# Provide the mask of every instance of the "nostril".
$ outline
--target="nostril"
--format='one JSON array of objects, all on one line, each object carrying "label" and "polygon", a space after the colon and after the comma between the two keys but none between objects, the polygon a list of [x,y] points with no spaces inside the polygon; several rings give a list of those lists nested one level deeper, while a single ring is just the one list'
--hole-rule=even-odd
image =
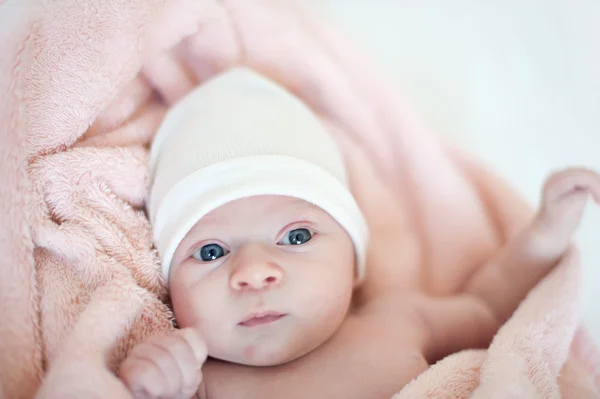
[{"label": "nostril", "polygon": [[240,281],[239,283],[238,281],[238,286],[240,287],[244,287],[248,286],[248,283],[244,281]]},{"label": "nostril", "polygon": [[264,280],[268,283],[272,283],[276,281],[276,278],[274,276],[270,276],[268,277]]}]

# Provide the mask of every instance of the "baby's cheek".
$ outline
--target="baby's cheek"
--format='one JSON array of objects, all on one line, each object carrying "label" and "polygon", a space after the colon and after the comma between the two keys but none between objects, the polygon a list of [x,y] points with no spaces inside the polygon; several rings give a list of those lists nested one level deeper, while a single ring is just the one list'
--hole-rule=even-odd
[{"label": "baby's cheek", "polygon": [[195,318],[193,310],[187,303],[183,304],[178,301],[182,298],[177,299],[173,297],[172,298],[173,309],[174,313],[176,322],[179,328],[193,327]]},{"label": "baby's cheek", "polygon": [[171,296],[173,308],[178,325],[183,328],[188,327],[197,327],[203,316],[203,305],[202,307],[203,300],[202,295],[198,292],[197,287],[192,287],[182,284],[171,284]]},{"label": "baby's cheek", "polygon": [[337,280],[323,281],[310,287],[310,292],[307,292],[305,297],[310,303],[305,304],[307,309],[314,309],[317,317],[327,320],[337,316],[341,313],[345,314],[349,305],[352,293],[352,286],[351,281],[346,282],[343,278]]}]

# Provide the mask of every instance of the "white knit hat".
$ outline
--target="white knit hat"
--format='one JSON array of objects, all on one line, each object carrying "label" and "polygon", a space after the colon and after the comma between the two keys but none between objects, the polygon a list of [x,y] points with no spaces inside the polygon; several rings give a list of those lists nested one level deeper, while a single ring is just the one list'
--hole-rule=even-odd
[{"label": "white knit hat", "polygon": [[182,239],[201,218],[218,207],[234,200],[257,195],[283,195],[302,199],[319,207],[332,216],[347,232],[354,244],[356,256],[357,282],[363,277],[368,233],[365,220],[347,186],[347,178],[343,159],[335,142],[318,119],[304,103],[280,86],[248,69],[236,68],[218,76],[201,85],[172,107],[164,119],[154,140],[150,157],[151,192],[147,207],[153,228],[154,240],[162,262],[164,277],[168,279],[172,257]]}]

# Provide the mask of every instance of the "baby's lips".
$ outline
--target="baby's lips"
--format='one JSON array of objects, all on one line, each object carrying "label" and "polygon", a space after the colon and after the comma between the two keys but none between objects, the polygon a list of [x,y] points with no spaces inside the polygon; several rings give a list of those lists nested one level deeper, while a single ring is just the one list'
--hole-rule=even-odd
[{"label": "baby's lips", "polygon": [[201,364],[205,362],[207,355],[207,349],[204,341],[199,332],[192,328],[181,329],[184,337],[192,348],[195,357],[197,361]]}]

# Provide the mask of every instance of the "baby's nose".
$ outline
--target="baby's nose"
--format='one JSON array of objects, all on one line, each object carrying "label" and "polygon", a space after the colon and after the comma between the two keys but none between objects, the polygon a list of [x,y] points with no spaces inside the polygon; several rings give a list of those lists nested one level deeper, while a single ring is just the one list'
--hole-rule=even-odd
[{"label": "baby's nose", "polygon": [[238,291],[247,289],[260,290],[277,286],[283,278],[283,270],[276,265],[266,262],[262,263],[243,266],[234,272],[230,279],[231,288]]}]

